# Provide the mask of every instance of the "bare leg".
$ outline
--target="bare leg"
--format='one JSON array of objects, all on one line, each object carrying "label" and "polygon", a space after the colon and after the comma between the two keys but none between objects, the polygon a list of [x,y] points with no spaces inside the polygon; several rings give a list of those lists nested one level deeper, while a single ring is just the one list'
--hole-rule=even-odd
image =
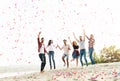
[{"label": "bare leg", "polygon": [[78,68],[78,58],[76,58],[76,65]]},{"label": "bare leg", "polygon": [[72,60],[71,58],[71,62],[75,60],[74,57]]},{"label": "bare leg", "polygon": [[67,60],[67,68],[69,68],[69,62],[67,58],[66,62]]},{"label": "bare leg", "polygon": [[64,63],[64,67],[66,64],[66,63],[64,59],[65,57],[63,55],[62,59]]}]

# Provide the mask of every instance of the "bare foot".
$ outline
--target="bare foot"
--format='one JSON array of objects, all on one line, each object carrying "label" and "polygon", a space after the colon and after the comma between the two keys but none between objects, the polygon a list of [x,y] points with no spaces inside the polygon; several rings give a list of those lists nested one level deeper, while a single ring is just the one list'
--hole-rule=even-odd
[{"label": "bare foot", "polygon": [[42,73],[44,73],[44,71],[39,72]]},{"label": "bare foot", "polygon": [[64,66],[66,66],[66,63],[64,63]]}]

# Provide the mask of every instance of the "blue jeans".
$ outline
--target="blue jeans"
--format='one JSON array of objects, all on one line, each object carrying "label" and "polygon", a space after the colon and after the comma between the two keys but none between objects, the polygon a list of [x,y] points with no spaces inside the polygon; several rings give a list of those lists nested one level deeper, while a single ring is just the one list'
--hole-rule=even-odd
[{"label": "blue jeans", "polygon": [[85,49],[81,49],[80,52],[80,60],[82,67],[83,65],[82,58],[84,54],[84,60],[85,60],[87,67],[88,65],[88,63],[86,57],[86,50]]},{"label": "blue jeans", "polygon": [[89,48],[89,52],[90,58],[92,64],[95,64],[95,62],[92,55],[94,50],[93,48]]},{"label": "blue jeans", "polygon": [[49,57],[50,69],[52,69],[52,65],[51,60],[52,59],[54,67],[54,70],[56,68],[55,65],[54,55],[54,51],[49,51]]},{"label": "blue jeans", "polygon": [[40,53],[39,56],[39,57],[41,61],[41,71],[43,71],[46,64],[46,59],[45,54]]}]

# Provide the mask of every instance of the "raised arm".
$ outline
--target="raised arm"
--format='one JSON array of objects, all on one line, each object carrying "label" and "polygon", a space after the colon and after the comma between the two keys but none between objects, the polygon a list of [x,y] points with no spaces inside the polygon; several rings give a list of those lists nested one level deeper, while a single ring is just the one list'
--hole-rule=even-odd
[{"label": "raised arm", "polygon": [[40,36],[41,32],[39,32],[38,35],[38,40],[40,43]]},{"label": "raised arm", "polygon": [[63,49],[61,48],[60,47],[57,43],[57,47],[61,50]]},{"label": "raised arm", "polygon": [[72,42],[69,36],[68,38],[72,46]]},{"label": "raised arm", "polygon": [[90,39],[86,34],[85,36],[89,41]]},{"label": "raised arm", "polygon": [[73,31],[73,35],[76,41],[79,42],[79,41],[76,37],[74,32]]},{"label": "raised arm", "polygon": [[40,33],[39,31],[37,40],[38,44],[38,52],[40,52],[40,37],[41,31]]},{"label": "raised arm", "polygon": [[84,42],[85,40],[85,30],[83,30],[84,36],[83,37]]},{"label": "raised arm", "polygon": [[84,30],[84,35],[89,41],[90,39],[86,34]]}]

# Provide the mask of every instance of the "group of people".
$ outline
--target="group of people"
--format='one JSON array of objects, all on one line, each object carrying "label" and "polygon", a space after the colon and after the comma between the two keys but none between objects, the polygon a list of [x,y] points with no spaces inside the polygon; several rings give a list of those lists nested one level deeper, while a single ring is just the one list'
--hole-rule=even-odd
[{"label": "group of people", "polygon": [[[64,51],[63,55],[62,56],[62,61],[64,62],[64,66],[66,66],[67,63],[67,68],[69,68],[69,59],[70,51],[71,49],[69,44],[67,44],[67,39],[64,39],[63,42],[63,46],[61,47],[58,45],[55,46],[53,43],[53,40],[49,40],[48,43],[47,47],[45,47],[44,40],[43,36],[42,39],[40,36],[41,32],[39,32],[37,40],[38,42],[38,49],[39,57],[41,61],[41,67],[40,72],[42,73],[44,72],[44,68],[46,64],[46,58],[45,54],[48,54],[49,57],[50,69],[52,69],[52,60],[53,62],[53,68],[56,69],[56,67],[54,57],[55,49],[53,48],[59,48],[59,49]],[[84,65],[82,59],[83,55],[84,57],[84,59],[86,63],[86,66],[88,66],[88,63],[86,57],[86,53],[85,42],[85,38],[89,39],[88,40],[88,42],[89,46],[88,44],[89,55],[91,62],[91,64],[95,64],[95,62],[92,55],[94,50],[94,46],[95,40],[93,34],[89,35],[91,36],[89,38],[85,33],[85,31],[83,32],[84,34],[83,36],[79,36],[79,39],[76,38],[78,37],[76,37],[74,32],[73,35],[76,41],[71,41],[70,37],[67,38],[69,39],[71,46],[72,44],[73,50],[72,54],[72,58],[71,62],[72,61],[76,60],[76,66],[78,66],[78,59],[80,56],[80,61],[82,66]],[[79,45],[77,43],[78,41]],[[79,50],[80,47],[80,52]],[[65,59],[66,57],[66,61]]]}]

